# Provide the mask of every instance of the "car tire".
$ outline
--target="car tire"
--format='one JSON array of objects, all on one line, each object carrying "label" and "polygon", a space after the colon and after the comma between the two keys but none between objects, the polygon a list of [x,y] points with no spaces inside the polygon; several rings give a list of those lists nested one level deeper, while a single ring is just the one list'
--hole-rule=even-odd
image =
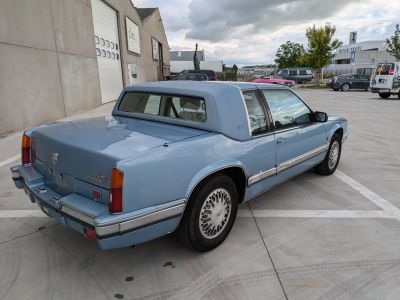
[{"label": "car tire", "polygon": [[398,98],[400,101],[400,91],[398,94]]},{"label": "car tire", "polygon": [[379,93],[379,96],[384,99],[385,99],[389,98],[391,94],[389,93]]},{"label": "car tire", "polygon": [[350,85],[346,83],[345,83],[341,86],[341,90],[345,92],[349,91],[350,89]]},{"label": "car tire", "polygon": [[324,159],[321,163],[314,167],[315,172],[316,172],[321,175],[327,176],[333,174],[335,171],[338,165],[340,160],[342,144],[341,137],[339,134],[334,134],[332,137],[327,153]]},{"label": "car tire", "polygon": [[235,184],[231,178],[223,174],[219,174],[214,176],[202,183],[195,189],[190,198],[187,205],[183,216],[177,231],[177,235],[180,241],[187,246],[201,252],[209,251],[215,248],[225,240],[232,228],[235,221],[238,207],[238,192]]}]

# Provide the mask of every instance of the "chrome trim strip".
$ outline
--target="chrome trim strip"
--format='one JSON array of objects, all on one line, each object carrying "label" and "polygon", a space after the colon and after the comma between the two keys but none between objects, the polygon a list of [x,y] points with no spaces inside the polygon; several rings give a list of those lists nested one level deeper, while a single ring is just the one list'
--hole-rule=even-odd
[{"label": "chrome trim strip", "polygon": [[275,175],[277,174],[277,170],[275,167],[268,170],[264,171],[263,171],[248,178],[248,186],[250,186],[260,181]]},{"label": "chrome trim strip", "polygon": [[279,173],[285,170],[301,163],[318,155],[326,151],[329,147],[329,145],[322,145],[324,146],[319,147],[299,156],[280,164],[277,167],[277,173]]},{"label": "chrome trim strip", "polygon": [[318,155],[326,151],[329,147],[329,145],[324,145],[320,147],[319,147],[299,156],[278,165],[277,166],[276,168],[272,168],[265,171],[263,171],[251,176],[248,179],[248,186],[250,186],[256,183],[265,179],[273,176],[276,175],[285,170],[301,163]]},{"label": "chrome trim strip", "polygon": [[136,218],[132,220],[120,223],[120,231],[122,232],[134,229],[139,227],[143,227],[144,225],[153,223],[176,216],[180,215],[183,211],[187,203],[183,203],[172,207],[166,208],[162,210],[151,213],[147,215]]},{"label": "chrome trim strip", "polygon": [[146,226],[146,225],[156,223],[166,219],[181,215],[185,209],[186,203],[182,203],[177,205],[159,210],[148,214],[136,217],[130,220],[105,226],[101,226],[97,225],[95,228],[96,232],[99,236],[103,236],[118,233],[122,233]]},{"label": "chrome trim strip", "polygon": [[64,205],[63,205],[61,209],[62,212],[73,217],[86,223],[94,226],[94,222],[93,217],[92,217],[77,210]]}]

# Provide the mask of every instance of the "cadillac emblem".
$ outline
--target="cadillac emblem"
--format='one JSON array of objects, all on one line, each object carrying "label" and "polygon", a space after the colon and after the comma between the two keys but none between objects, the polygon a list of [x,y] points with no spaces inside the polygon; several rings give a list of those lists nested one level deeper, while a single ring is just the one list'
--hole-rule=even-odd
[{"label": "cadillac emblem", "polygon": [[107,177],[101,174],[99,171],[95,171],[93,175],[87,177],[91,180],[96,181],[102,183],[106,183],[107,181]]},{"label": "cadillac emblem", "polygon": [[57,152],[53,152],[52,155],[51,159],[52,159],[53,164],[56,164],[58,162],[59,158],[59,153]]}]

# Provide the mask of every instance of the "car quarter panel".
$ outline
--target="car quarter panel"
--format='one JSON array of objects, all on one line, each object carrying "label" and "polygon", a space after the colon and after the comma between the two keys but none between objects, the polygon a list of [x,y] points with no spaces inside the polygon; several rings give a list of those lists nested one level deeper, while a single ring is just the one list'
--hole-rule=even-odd
[{"label": "car quarter panel", "polygon": [[[270,135],[242,142],[231,139],[221,134],[210,134],[170,144],[166,147],[149,150],[144,154],[120,162],[117,167],[125,172],[125,177],[130,181],[124,183],[124,207],[129,210],[134,210],[145,207],[164,203],[178,199],[189,197],[192,190],[206,176],[226,167],[236,166],[244,169],[246,178],[257,173],[275,167],[275,153],[274,136]],[[262,189],[259,184],[257,187],[249,187],[253,189]]]}]

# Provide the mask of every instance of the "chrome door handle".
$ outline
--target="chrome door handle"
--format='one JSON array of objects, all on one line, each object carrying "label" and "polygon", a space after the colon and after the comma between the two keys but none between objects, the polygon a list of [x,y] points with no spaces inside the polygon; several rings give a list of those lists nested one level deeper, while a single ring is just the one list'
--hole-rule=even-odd
[{"label": "chrome door handle", "polygon": [[277,138],[276,141],[277,144],[281,144],[285,141],[283,140],[286,140],[286,138],[279,137],[281,138]]}]

